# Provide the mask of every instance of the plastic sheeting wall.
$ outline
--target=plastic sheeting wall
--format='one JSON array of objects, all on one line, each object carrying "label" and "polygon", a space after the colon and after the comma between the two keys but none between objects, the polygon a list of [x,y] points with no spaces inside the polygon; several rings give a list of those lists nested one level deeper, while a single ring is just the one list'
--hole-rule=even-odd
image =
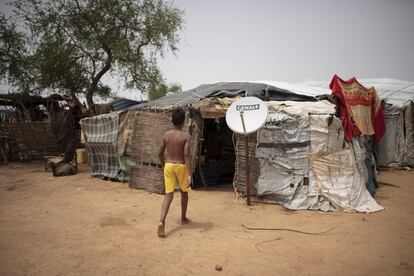
[{"label": "plastic sheeting wall", "polygon": [[258,132],[257,140],[256,158],[258,158],[260,163],[260,174],[257,185],[257,193],[261,196],[269,196],[274,200],[289,205],[298,186],[303,184],[305,178],[308,174],[308,163],[307,159],[309,154],[310,137],[309,128],[309,118],[304,116],[295,117],[282,113],[273,113],[268,116],[268,122],[264,128]]},{"label": "plastic sheeting wall", "polygon": [[384,136],[378,145],[378,166],[383,167],[400,168],[406,166],[414,167],[414,116],[413,109],[414,103],[411,101],[407,101],[403,108],[391,104],[387,104],[384,109],[384,114],[386,122],[386,131]]},{"label": "plastic sheeting wall", "polygon": [[314,154],[310,156],[310,165],[314,173],[317,186],[321,194],[328,199],[333,206],[337,209],[344,211],[373,212],[382,210],[383,208],[375,202],[365,187],[365,181],[361,176],[355,163],[355,159],[351,149],[345,149],[345,150],[329,153]]},{"label": "plastic sheeting wall", "polygon": [[414,102],[412,101],[407,101],[405,105],[404,106],[404,111],[405,133],[405,154],[404,163],[409,166],[414,167]]},{"label": "plastic sheeting wall", "polygon": [[326,211],[330,210],[330,205],[328,200],[320,194],[317,187],[313,171],[309,168],[309,157],[310,153],[325,152],[343,148],[343,136],[342,125],[340,120],[330,115],[321,115],[301,116],[289,114],[282,112],[278,112],[269,114],[268,120],[264,128],[258,132],[258,143],[256,151],[256,156],[260,161],[260,176],[257,185],[258,195],[270,200],[275,201],[290,209],[303,209],[322,210]]},{"label": "plastic sheeting wall", "polygon": [[388,104],[384,109],[384,114],[386,125],[386,131],[384,136],[381,140],[378,145],[378,166],[383,167],[399,167],[403,166],[404,158],[404,122],[402,108]]},{"label": "plastic sheeting wall", "polygon": [[[353,148],[344,150],[344,135],[341,121],[332,115],[322,114],[312,114],[308,116],[298,115],[278,111],[270,113],[264,128],[258,131],[256,155],[260,162],[260,175],[256,187],[258,196],[277,202],[290,209],[307,209],[327,211],[331,209],[330,201],[336,209],[348,211],[353,210],[360,212],[367,212],[378,211],[382,209],[371,196],[365,187],[366,179],[366,173],[360,174],[356,158],[353,154]],[[366,157],[361,149],[360,151],[361,160]]]}]

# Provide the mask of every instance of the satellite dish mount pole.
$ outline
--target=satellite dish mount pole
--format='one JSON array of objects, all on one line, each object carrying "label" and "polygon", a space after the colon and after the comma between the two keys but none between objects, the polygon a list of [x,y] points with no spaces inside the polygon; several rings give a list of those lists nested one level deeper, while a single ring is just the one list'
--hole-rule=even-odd
[{"label": "satellite dish mount pole", "polygon": [[231,104],[226,112],[226,122],[230,129],[235,133],[240,135],[244,135],[245,149],[245,180],[244,180],[247,205],[251,205],[251,188],[252,182],[250,178],[251,171],[250,164],[250,133],[256,133],[265,125],[268,113],[267,105],[261,100],[255,97],[242,97]]},{"label": "satellite dish mount pole", "polygon": [[247,133],[246,134],[246,130],[244,118],[244,112],[243,110],[239,110],[243,129],[244,133],[245,151],[245,170],[246,176],[245,180],[246,184],[246,193],[247,205],[251,206],[250,193],[250,175],[249,148],[249,137]]}]

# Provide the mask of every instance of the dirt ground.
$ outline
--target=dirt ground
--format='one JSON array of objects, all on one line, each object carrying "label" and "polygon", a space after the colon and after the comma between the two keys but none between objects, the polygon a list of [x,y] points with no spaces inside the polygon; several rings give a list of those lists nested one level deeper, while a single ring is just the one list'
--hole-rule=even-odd
[{"label": "dirt ground", "polygon": [[[127,183],[112,182],[90,177],[87,166],[81,166],[79,175],[56,178],[43,171],[43,164],[38,162],[24,164],[15,163],[0,167],[0,275],[264,275],[414,275],[414,171],[397,171],[381,172],[379,180],[399,186],[381,186],[376,196],[377,201],[387,210],[370,214],[346,213],[324,213],[308,211],[289,211],[277,205],[255,204],[248,208],[243,200],[235,200],[233,192],[228,188],[193,191],[190,195],[189,215],[194,222],[184,226],[179,225],[180,212],[178,192],[176,194],[167,222],[167,238],[161,239],[156,236],[156,227],[163,197],[143,191],[129,189]],[[279,231],[250,231],[241,227],[242,223],[252,226],[289,228],[307,231],[321,231],[336,227],[334,231],[321,235],[309,235]],[[216,265],[222,266],[222,271],[215,271]]]}]

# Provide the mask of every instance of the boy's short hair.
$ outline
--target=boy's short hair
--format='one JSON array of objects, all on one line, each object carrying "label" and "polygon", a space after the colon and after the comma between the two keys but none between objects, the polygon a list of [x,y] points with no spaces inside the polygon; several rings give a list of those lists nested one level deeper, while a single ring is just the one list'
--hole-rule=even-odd
[{"label": "boy's short hair", "polygon": [[181,125],[185,120],[185,111],[181,108],[177,108],[173,110],[172,115],[172,123],[176,126]]}]

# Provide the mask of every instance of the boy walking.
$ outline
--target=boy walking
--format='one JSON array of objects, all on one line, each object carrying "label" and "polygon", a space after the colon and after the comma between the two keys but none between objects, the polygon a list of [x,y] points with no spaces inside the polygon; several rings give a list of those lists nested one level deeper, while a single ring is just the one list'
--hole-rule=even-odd
[{"label": "boy walking", "polygon": [[[170,205],[173,199],[175,188],[178,181],[181,192],[181,224],[186,224],[192,222],[186,215],[188,200],[188,192],[191,191],[192,181],[191,173],[192,171],[190,156],[190,145],[191,139],[190,135],[182,130],[184,126],[185,118],[185,112],[181,107],[172,111],[172,117],[173,129],[165,133],[163,139],[159,152],[159,156],[160,162],[164,170],[165,196],[162,206],[160,220],[157,233],[159,237],[165,237],[165,220],[169,210]],[[164,159],[164,152],[167,148],[167,156],[165,161]]]}]

